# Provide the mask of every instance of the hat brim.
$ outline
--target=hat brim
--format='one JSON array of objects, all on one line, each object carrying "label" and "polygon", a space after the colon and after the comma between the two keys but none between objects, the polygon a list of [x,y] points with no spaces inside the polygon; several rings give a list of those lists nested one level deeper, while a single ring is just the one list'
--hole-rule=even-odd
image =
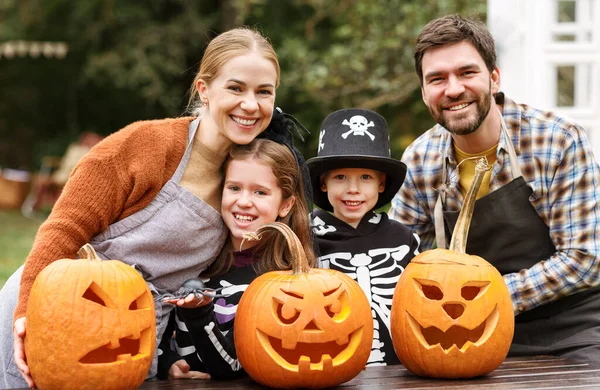
[{"label": "hat brim", "polygon": [[315,157],[306,161],[310,172],[313,194],[313,202],[319,207],[327,211],[333,211],[333,208],[328,199],[327,194],[321,190],[320,176],[324,173],[335,169],[350,168],[363,168],[377,170],[386,174],[386,183],[384,191],[380,194],[374,209],[377,209],[389,203],[398,191],[404,181],[407,169],[405,164],[398,160],[390,158],[374,156],[340,155],[335,156]]}]

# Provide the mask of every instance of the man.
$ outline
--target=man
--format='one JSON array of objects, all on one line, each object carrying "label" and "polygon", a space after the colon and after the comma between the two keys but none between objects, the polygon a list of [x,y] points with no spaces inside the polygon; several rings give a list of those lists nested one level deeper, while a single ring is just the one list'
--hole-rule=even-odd
[{"label": "man", "polygon": [[485,156],[493,169],[487,172],[478,195],[468,240],[467,253],[481,256],[498,268],[509,288],[515,313],[515,334],[509,356],[549,354],[600,363],[600,262],[598,258],[600,234],[600,212],[597,206],[600,195],[600,170],[591,150],[584,129],[564,118],[516,103],[500,92],[500,73],[497,66],[494,40],[483,23],[450,14],[426,24],[418,38],[415,50],[416,71],[421,81],[423,101],[438,124],[423,134],[408,147],[401,160],[409,167],[406,181],[393,200],[389,216],[412,228],[421,237],[423,250],[437,246],[446,248],[465,194],[473,178],[476,159]]}]

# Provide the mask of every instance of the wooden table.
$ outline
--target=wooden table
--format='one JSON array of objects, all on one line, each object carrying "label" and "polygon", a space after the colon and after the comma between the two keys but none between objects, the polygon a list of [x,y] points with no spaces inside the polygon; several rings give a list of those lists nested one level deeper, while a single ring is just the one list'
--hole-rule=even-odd
[{"label": "wooden table", "polygon": [[[341,385],[337,389],[485,389],[579,389],[583,388],[594,389],[600,389],[600,367],[592,364],[576,362],[554,357],[544,356],[537,357],[509,358],[496,370],[484,377],[465,380],[441,380],[422,378],[413,375],[402,366],[374,367],[365,369],[356,378]],[[167,381],[147,381],[139,388],[144,390],[193,389],[258,389],[263,388],[248,378],[228,381],[175,380]]]}]

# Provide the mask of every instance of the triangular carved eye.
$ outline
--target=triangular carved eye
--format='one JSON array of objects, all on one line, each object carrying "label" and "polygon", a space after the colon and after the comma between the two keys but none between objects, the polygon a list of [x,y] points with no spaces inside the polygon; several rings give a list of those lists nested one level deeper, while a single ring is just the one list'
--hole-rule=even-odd
[{"label": "triangular carved eye", "polygon": [[300,312],[290,304],[286,303],[287,304],[280,304],[274,300],[275,311],[278,319],[284,324],[289,325],[294,323],[300,316]]},{"label": "triangular carved eye", "polygon": [[296,306],[298,302],[304,299],[304,297],[302,294],[282,289],[280,289],[281,292],[291,298],[286,300],[285,301],[278,297],[274,297],[273,302],[273,309],[276,316],[283,324],[289,325],[295,322],[300,316],[300,312]]},{"label": "triangular carved eye", "polygon": [[461,289],[461,295],[465,300],[469,301],[473,300],[479,296],[484,294],[487,290],[490,284],[490,281],[472,281],[465,283]]},{"label": "triangular carved eye", "polygon": [[439,300],[443,299],[444,295],[442,290],[438,287],[436,282],[431,280],[421,279],[414,278],[413,280],[418,288],[423,294],[427,299],[434,300]]},{"label": "triangular carved eye", "polygon": [[141,310],[148,309],[150,308],[152,303],[151,302],[149,295],[144,292],[132,302],[129,307],[129,310]]},{"label": "triangular carved eye", "polygon": [[333,289],[323,292],[323,296],[325,297],[325,310],[328,316],[335,321],[340,322],[347,318],[350,313],[350,307],[348,302],[349,300],[347,291],[342,287],[341,283]]},{"label": "triangular carved eye", "polygon": [[341,286],[341,284],[336,287],[328,291],[323,292],[323,296],[327,297],[333,294],[339,290]]},{"label": "triangular carved eye", "polygon": [[84,299],[88,300],[105,307],[112,308],[116,308],[116,306],[110,298],[98,284],[93,281],[86,290],[82,296]]}]

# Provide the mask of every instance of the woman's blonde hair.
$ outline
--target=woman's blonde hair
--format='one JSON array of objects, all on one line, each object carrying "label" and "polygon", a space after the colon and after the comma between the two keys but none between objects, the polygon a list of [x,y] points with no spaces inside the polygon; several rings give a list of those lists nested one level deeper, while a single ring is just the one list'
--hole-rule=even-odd
[{"label": "woman's blonde hair", "polygon": [[197,73],[189,89],[189,98],[187,107],[187,111],[192,113],[197,112],[200,105],[199,93],[196,87],[198,81],[203,80],[208,86],[218,76],[225,63],[235,57],[253,52],[261,53],[264,58],[272,62],[276,71],[276,87],[279,87],[280,75],[280,69],[277,56],[269,40],[258,31],[249,27],[238,27],[220,34],[210,41],[204,53]]},{"label": "woman's blonde hair", "polygon": [[[224,166],[226,170],[231,161],[251,159],[266,165],[271,168],[281,190],[283,199],[295,198],[295,203],[288,214],[284,218],[278,217],[277,221],[287,224],[298,237],[306,254],[309,265],[315,268],[316,260],[313,249],[308,218],[309,211],[304,193],[304,188],[300,168],[292,151],[286,146],[268,139],[256,139],[247,145],[234,145]],[[269,271],[291,269],[289,261],[290,253],[287,242],[281,234],[274,232],[265,234],[252,250],[253,254],[258,260],[255,264],[255,270],[260,274]],[[219,256],[202,276],[213,276],[227,273],[234,263],[231,242],[228,238],[226,245]]]}]

